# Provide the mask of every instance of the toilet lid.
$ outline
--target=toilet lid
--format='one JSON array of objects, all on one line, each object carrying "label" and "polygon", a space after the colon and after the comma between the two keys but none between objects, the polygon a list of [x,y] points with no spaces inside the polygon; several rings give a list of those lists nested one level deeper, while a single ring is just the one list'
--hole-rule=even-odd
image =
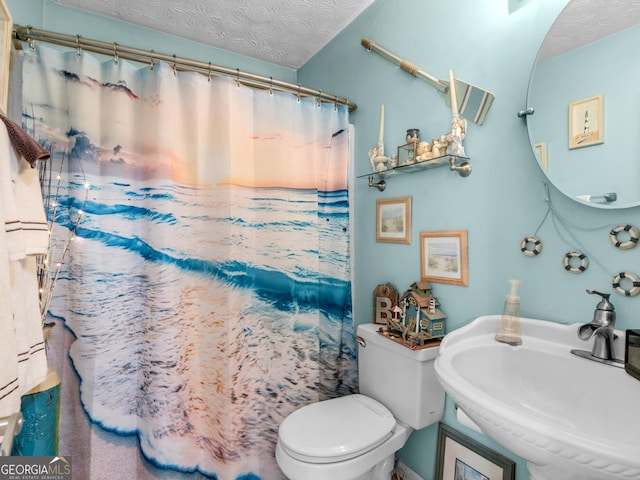
[{"label": "toilet lid", "polygon": [[294,412],[283,421],[279,429],[279,439],[282,447],[291,455],[301,460],[318,463],[336,462],[357,456],[384,442],[393,434],[396,421],[390,411],[382,404],[367,396],[355,394],[308,405]]}]

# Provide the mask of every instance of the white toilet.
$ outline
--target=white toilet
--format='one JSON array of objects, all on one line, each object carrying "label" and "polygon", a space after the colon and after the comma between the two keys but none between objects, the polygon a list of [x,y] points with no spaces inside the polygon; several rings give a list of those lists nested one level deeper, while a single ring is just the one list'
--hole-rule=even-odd
[{"label": "white toilet", "polygon": [[360,393],[307,405],[292,413],[280,425],[278,442],[276,448],[276,460],[283,473],[291,480],[389,480],[393,469],[395,453],[404,445],[413,429],[420,429],[439,421],[443,416],[445,393],[435,376],[434,363],[440,347],[412,350],[376,333],[380,325],[365,324],[357,326]]}]

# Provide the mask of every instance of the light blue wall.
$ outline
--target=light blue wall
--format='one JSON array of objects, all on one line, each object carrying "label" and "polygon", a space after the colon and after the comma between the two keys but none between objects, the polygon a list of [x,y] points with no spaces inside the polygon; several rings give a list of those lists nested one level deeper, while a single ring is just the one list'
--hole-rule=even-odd
[{"label": "light blue wall", "polygon": [[14,23],[71,35],[77,35],[96,40],[112,42],[145,50],[151,50],[177,56],[242,70],[296,84],[298,73],[294,70],[215,48],[143,27],[139,27],[103,16],[60,5],[51,0],[6,0]]},{"label": "light blue wall", "polygon": [[[355,313],[358,323],[372,321],[372,292],[379,283],[392,282],[402,292],[419,277],[419,231],[465,229],[469,232],[469,287],[432,285],[449,319],[448,329],[455,329],[484,314],[500,313],[510,277],[521,279],[522,315],[569,323],[589,321],[597,300],[584,292],[588,287],[610,292],[611,276],[626,269],[639,274],[637,250],[620,251],[609,245],[608,232],[611,226],[626,222],[640,227],[640,207],[618,211],[592,209],[565,198],[551,186],[551,197],[556,208],[574,227],[577,242],[562,228],[558,234],[549,218],[538,233],[545,246],[537,258],[523,256],[519,249],[522,238],[534,233],[545,213],[542,175],[531,151],[524,122],[515,113],[524,108],[530,68],[545,33],[567,0],[534,0],[509,15],[507,0],[378,0],[298,72],[65,7],[48,0],[6,0],[16,23],[169,53],[249,71],[348,97],[359,105],[351,117],[356,133],[356,175],[369,172],[367,152],[377,143],[380,104],[385,104],[385,140],[388,152],[403,142],[406,128],[420,128],[424,139],[443,134],[448,130],[450,112],[442,97],[423,81],[415,79],[359,44],[365,36],[439,77],[446,78],[449,67],[461,78],[494,92],[497,98],[483,127],[470,124],[464,146],[473,163],[473,174],[465,179],[443,168],[388,179],[385,193],[368,187],[365,178],[355,181]],[[413,232],[411,245],[375,243],[375,199],[408,196],[413,198]],[[399,456],[426,480],[434,479],[437,426],[414,432]],[[620,329],[640,327],[640,297],[626,298],[613,294]],[[517,479],[525,480],[529,477],[523,462],[490,440],[459,425],[449,400],[444,421],[517,461]],[[565,252],[578,248],[591,257],[591,267],[580,276],[565,272],[560,265]]]},{"label": "light blue wall", "polygon": [[[585,293],[588,287],[611,293],[618,315],[618,328],[640,327],[640,296],[628,299],[611,292],[611,277],[619,271],[630,270],[639,275],[638,248],[620,252],[609,243],[609,226],[627,222],[640,227],[640,208],[612,211],[588,208],[550,189],[554,206],[570,223],[582,228],[602,227],[591,231],[574,230],[578,243],[563,229],[558,235],[549,218],[538,233],[545,247],[539,257],[527,257],[520,252],[520,240],[534,233],[546,211],[543,194],[543,176],[531,151],[525,124],[515,113],[524,108],[530,71],[542,38],[567,0],[536,0],[509,14],[507,0],[403,0],[378,0],[298,72],[300,83],[348,97],[359,106],[350,118],[355,125],[356,175],[369,172],[368,150],[377,144],[380,106],[385,105],[385,142],[388,154],[404,140],[406,128],[420,128],[424,139],[441,135],[447,131],[450,112],[434,89],[360,46],[364,36],[438,77],[447,78],[449,67],[462,79],[492,91],[497,97],[483,127],[471,124],[464,145],[474,167],[471,176],[464,179],[444,168],[387,179],[387,189],[381,193],[367,186],[366,177],[355,181],[355,317],[358,322],[372,321],[372,294],[377,284],[392,282],[401,292],[420,277],[419,231],[467,229],[469,244],[469,287],[433,284],[434,290],[449,317],[449,329],[460,327],[480,315],[501,312],[509,278],[521,279],[522,315],[568,323],[590,321],[597,299]],[[413,198],[413,229],[411,246],[375,242],[375,199],[408,196]],[[434,477],[437,426],[414,432],[399,456],[426,480]],[[571,249],[583,249],[591,258],[591,266],[580,276],[562,270],[563,255]],[[444,421],[514,459],[514,455],[458,424],[449,400]],[[524,463],[518,460],[517,479],[528,479]]]}]

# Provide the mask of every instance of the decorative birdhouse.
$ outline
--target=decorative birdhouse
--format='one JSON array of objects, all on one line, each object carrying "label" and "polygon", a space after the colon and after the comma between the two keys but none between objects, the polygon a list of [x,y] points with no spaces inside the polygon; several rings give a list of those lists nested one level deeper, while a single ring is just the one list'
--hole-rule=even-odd
[{"label": "decorative birdhouse", "polygon": [[403,319],[405,341],[412,345],[423,345],[426,340],[441,338],[445,335],[446,316],[438,307],[439,303],[436,297],[432,295],[431,289],[428,282],[424,281],[422,282],[414,282],[406,293],[400,298],[399,305],[402,309],[404,314]]}]

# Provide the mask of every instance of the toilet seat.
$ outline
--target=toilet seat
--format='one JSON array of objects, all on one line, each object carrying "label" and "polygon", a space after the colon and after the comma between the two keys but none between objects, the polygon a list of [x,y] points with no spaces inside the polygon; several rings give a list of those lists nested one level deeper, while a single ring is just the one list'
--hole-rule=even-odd
[{"label": "toilet seat", "polygon": [[284,451],[296,459],[311,463],[331,463],[346,460],[360,455],[380,445],[392,436],[396,425],[396,420],[386,407],[372,398],[359,394],[355,394],[308,405],[294,412],[283,421],[279,430],[279,442]]}]

